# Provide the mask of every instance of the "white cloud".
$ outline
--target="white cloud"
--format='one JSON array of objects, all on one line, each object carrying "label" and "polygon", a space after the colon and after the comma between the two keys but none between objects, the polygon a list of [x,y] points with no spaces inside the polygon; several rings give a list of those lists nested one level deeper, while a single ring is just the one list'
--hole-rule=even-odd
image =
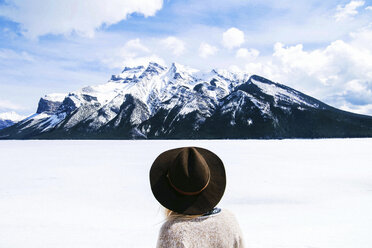
[{"label": "white cloud", "polygon": [[223,33],[223,37],[222,42],[225,47],[229,49],[235,48],[236,47],[240,47],[244,42],[244,32],[236,28],[231,28],[229,29]]},{"label": "white cloud", "polygon": [[280,77],[276,77],[274,76],[275,74],[273,73],[274,69],[277,69],[276,66],[272,65],[272,62],[270,61],[264,61],[262,62],[251,62],[244,65],[243,71],[247,72],[249,74],[254,74],[266,77],[271,80],[276,80]]},{"label": "white cloud", "polygon": [[365,4],[365,2],[363,1],[353,1],[355,0],[351,1],[347,4],[344,6],[338,5],[337,8],[337,12],[334,17],[335,17],[336,21],[340,21],[351,18],[352,17],[358,14],[358,13],[357,9]]},{"label": "white cloud", "polygon": [[204,42],[203,41],[200,45],[199,50],[199,56],[203,58],[206,58],[210,56],[215,54],[218,50],[217,47],[216,47]]},{"label": "white cloud", "polygon": [[286,47],[280,43],[276,43],[274,46],[274,51],[273,56],[280,64],[284,66],[283,70],[284,69],[288,72],[292,70],[301,70],[309,75],[318,74],[322,70],[327,70],[326,72],[322,71],[322,74],[329,74],[329,67],[326,66],[329,64],[329,59],[324,51],[316,50],[309,52],[303,51],[303,45],[299,44],[294,46]]},{"label": "white cloud", "polygon": [[368,115],[372,115],[372,104],[362,105],[350,105],[346,103],[345,104],[340,106],[339,108],[346,111],[357,113]]},{"label": "white cloud", "polygon": [[278,81],[326,102],[336,107],[360,113],[372,115],[372,71],[372,44],[368,41],[372,40],[372,29],[365,28],[351,34],[351,40],[347,42],[340,40],[336,40],[324,48],[309,50],[305,50],[302,44],[290,46],[286,46],[280,43],[275,44],[272,56],[262,58],[258,58],[259,61],[246,64],[244,69],[249,73],[259,74],[272,80]]},{"label": "white cloud", "polygon": [[151,50],[147,47],[143,45],[140,39],[136,38],[128,41],[123,46],[119,48],[115,48],[108,52],[101,60],[106,65],[111,68],[122,68],[126,66],[147,65],[149,61],[157,62],[164,65],[164,60],[155,54],[151,54]]},{"label": "white cloud", "polygon": [[70,34],[74,32],[80,35],[92,37],[97,29],[105,25],[111,25],[119,22],[125,19],[132,13],[139,13],[145,16],[153,16],[156,12],[162,8],[163,0],[157,0],[100,0],[65,0],[61,1],[39,0],[8,0],[8,5],[3,5],[0,11],[0,15],[6,17],[15,22],[20,23],[24,34],[32,38],[47,34]]},{"label": "white cloud", "polygon": [[257,58],[259,55],[259,51],[255,49],[251,49],[241,48],[237,50],[236,55],[237,58],[241,58],[253,60]]},{"label": "white cloud", "polygon": [[[5,60],[19,60],[29,62],[34,62],[34,57],[27,52],[24,51],[18,52],[17,52],[13,50],[7,49],[0,49],[0,59]],[[0,63],[1,65],[1,60]]]},{"label": "white cloud", "polygon": [[129,57],[122,60],[118,67],[120,68],[124,68],[125,66],[132,67],[130,66],[146,65],[150,62],[155,62],[159,64],[165,64],[164,60],[158,56],[153,54],[153,55],[138,57]]},{"label": "white cloud", "polygon": [[0,100],[0,109],[1,111],[16,110],[23,110],[24,108],[24,107],[20,105],[7,100]]},{"label": "white cloud", "polygon": [[239,66],[235,65],[229,65],[228,68],[229,71],[236,73],[238,73],[238,74],[243,72]]},{"label": "white cloud", "polygon": [[185,43],[181,40],[173,36],[169,36],[161,41],[161,42],[166,48],[170,49],[172,53],[176,56],[182,55],[184,53],[185,49]]},{"label": "white cloud", "polygon": [[140,51],[145,52],[149,52],[149,49],[141,43],[140,39],[138,37],[137,39],[133,39],[128,41],[127,43],[126,41],[125,47],[128,49]]},{"label": "white cloud", "polygon": [[368,6],[364,9],[368,10],[372,10],[372,6]]},{"label": "white cloud", "polygon": [[304,51],[302,44],[285,48],[282,44],[277,43],[274,48],[274,57],[287,71],[300,70],[310,76],[316,76],[323,85],[334,85],[341,84],[350,80],[362,77],[367,80],[372,80],[372,53],[364,47],[355,46],[351,43],[347,43],[341,40],[338,40],[333,42],[324,49],[318,49],[311,51]]}]

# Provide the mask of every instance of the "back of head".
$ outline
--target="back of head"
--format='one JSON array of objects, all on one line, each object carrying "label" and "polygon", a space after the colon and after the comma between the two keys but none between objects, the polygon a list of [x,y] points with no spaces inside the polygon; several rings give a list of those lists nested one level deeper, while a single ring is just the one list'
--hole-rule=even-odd
[{"label": "back of head", "polygon": [[163,206],[170,211],[167,216],[189,216],[200,215],[212,210],[218,204],[224,193],[226,185],[226,176],[223,163],[217,155],[206,149],[198,147],[183,147],[165,151],[158,156],[153,163],[150,170],[150,182],[152,191],[155,197],[159,202]]}]

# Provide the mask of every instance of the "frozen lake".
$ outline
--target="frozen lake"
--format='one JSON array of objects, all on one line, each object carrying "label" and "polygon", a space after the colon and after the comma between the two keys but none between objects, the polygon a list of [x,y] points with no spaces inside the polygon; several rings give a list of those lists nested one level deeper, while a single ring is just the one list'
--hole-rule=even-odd
[{"label": "frozen lake", "polygon": [[232,211],[237,218],[243,231],[246,247],[255,248],[314,248],[318,247],[329,248],[372,248],[372,139],[326,139],[322,140],[258,140],[236,141],[232,140],[210,141],[32,141],[0,141],[0,247],[9,248],[84,248],[155,247],[159,229],[164,218],[162,209],[151,193],[148,175],[153,160],[163,151],[180,146],[200,146],[215,152],[224,162],[227,175],[227,185],[225,194],[218,206]]}]

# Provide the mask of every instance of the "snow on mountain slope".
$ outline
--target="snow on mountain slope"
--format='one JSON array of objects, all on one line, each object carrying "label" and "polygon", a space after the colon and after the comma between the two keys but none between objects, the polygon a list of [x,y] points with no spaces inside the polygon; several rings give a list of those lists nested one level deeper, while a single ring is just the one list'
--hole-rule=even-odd
[{"label": "snow on mountain slope", "polygon": [[20,115],[17,113],[13,111],[9,112],[0,113],[0,120],[9,120],[15,122],[17,122],[25,118],[26,118],[26,116]]},{"label": "snow on mountain slope", "polygon": [[26,118],[26,116],[20,115],[13,111],[9,112],[0,113],[0,129],[2,129],[10,126],[13,125],[18,122],[25,118]]},{"label": "snow on mountain slope", "polygon": [[[259,135],[254,137],[277,137],[285,136],[289,133],[294,136],[304,133],[306,137],[313,137],[312,131],[307,132],[306,128],[313,128],[311,122],[306,118],[328,118],[326,122],[334,122],[332,115],[318,114],[320,110],[335,111],[331,107],[313,98],[293,89],[258,76],[218,69],[205,72],[175,63],[169,67],[152,62],[144,66],[125,67],[119,75],[113,75],[109,81],[103,84],[90,86],[65,94],[50,94],[41,98],[36,114],[18,123],[12,132],[15,137],[31,137],[40,135],[44,133],[50,133],[52,138],[55,133],[61,133],[59,137],[64,137],[69,134],[73,137],[145,137],[176,137],[180,138],[205,136],[212,137],[219,136],[220,132],[226,132],[225,137],[244,135]],[[335,120],[344,120],[343,113],[337,112]],[[353,128],[361,122],[348,121],[348,125]],[[299,112],[310,111],[311,115],[304,115]],[[347,132],[340,129],[337,135],[342,135]],[[297,129],[296,122],[301,123],[302,128]],[[310,127],[304,127],[306,121]],[[315,133],[316,138],[321,134]]]},{"label": "snow on mountain slope", "polygon": [[62,102],[66,96],[66,94],[60,93],[50,93],[52,94],[45,95],[44,98],[46,100],[56,102]]},{"label": "snow on mountain slope", "polygon": [[[37,110],[38,114],[23,127],[23,129],[31,127],[40,128],[44,131],[46,131],[57,126],[68,129],[73,127],[82,121],[89,122],[89,126],[92,130],[96,130],[110,121],[117,115],[126,94],[129,94],[145,103],[148,110],[152,116],[159,108],[172,109],[180,102],[173,97],[176,96],[182,96],[186,91],[192,95],[193,88],[199,83],[203,83],[198,89],[216,102],[230,93],[229,85],[233,82],[237,84],[242,83],[246,77],[221,70],[216,70],[206,73],[202,73],[198,70],[174,63],[168,68],[156,63],[150,62],[147,66],[125,67],[121,74],[113,75],[107,83],[99,85],[85,87],[80,90],[66,94],[55,94],[47,95],[39,101],[45,105]],[[195,100],[189,97],[190,101],[181,109],[180,114],[186,114],[192,112],[198,104]],[[74,113],[68,120],[64,120],[70,113]]]},{"label": "snow on mountain slope", "polygon": [[279,100],[281,100],[286,101],[292,103],[296,103],[301,105],[305,105],[316,108],[320,106],[319,105],[310,103],[301,97],[301,95],[297,92],[293,90],[290,90],[279,87],[277,85],[269,83],[263,82],[258,81],[253,79],[252,82],[253,83],[263,90],[262,91],[266,94],[273,96],[276,104]]}]

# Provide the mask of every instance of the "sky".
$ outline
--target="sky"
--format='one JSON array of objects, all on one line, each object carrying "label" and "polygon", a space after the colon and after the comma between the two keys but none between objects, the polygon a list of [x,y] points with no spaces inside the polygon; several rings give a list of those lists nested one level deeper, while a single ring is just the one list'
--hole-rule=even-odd
[{"label": "sky", "polygon": [[114,74],[120,73],[122,68],[153,61],[168,65],[175,62],[206,71],[216,68],[221,68],[263,76],[273,81],[287,85],[316,98],[332,106],[357,113],[372,115],[372,1],[284,0],[231,0],[227,1],[211,0],[69,0],[60,1],[42,0],[0,0],[0,112],[14,111],[24,115],[35,113],[39,98],[49,93],[67,93],[85,86],[105,83]]}]

